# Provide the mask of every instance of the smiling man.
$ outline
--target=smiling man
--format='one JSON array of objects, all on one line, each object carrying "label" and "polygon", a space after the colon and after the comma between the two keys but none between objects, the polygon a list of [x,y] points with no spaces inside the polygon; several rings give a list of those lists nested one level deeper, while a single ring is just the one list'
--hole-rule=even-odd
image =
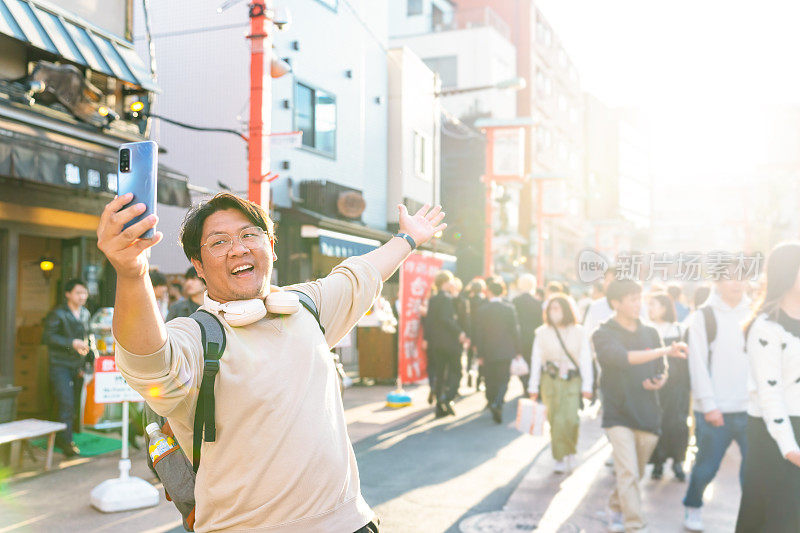
[{"label": "smiling man", "polygon": [[[400,205],[400,233],[381,247],[362,256],[346,259],[325,278],[291,287],[305,293],[315,302],[325,334],[305,308],[287,316],[270,314],[245,325],[234,326],[224,304],[246,300],[265,300],[273,289],[268,285],[275,257],[273,223],[258,205],[229,194],[220,194],[188,213],[181,235],[183,250],[208,286],[203,308],[221,317],[227,341],[214,388],[216,403],[216,442],[204,442],[195,487],[195,531],[234,530],[304,532],[377,532],[374,514],[361,495],[357,464],[347,432],[334,364],[328,348],[338,342],[368,310],[388,279],[415,247],[444,229],[442,208],[425,206],[412,216]],[[123,231],[123,225],[144,211],[142,203],[123,208],[132,198],[128,195],[114,199],[104,210],[98,230],[98,245],[118,272],[114,322],[117,363],[127,382],[144,396],[152,409],[168,419],[181,447],[191,458],[193,420],[203,368],[200,326],[191,318],[177,318],[165,324],[160,316],[149,277],[146,250],[162,240],[159,232],[150,241],[135,238],[157,224],[153,215]]]}]

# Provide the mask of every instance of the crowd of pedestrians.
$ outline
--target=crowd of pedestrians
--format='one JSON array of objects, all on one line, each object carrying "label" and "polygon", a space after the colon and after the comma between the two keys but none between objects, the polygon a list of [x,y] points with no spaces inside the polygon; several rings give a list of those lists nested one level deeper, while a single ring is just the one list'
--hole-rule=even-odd
[{"label": "crowd of pedestrians", "polygon": [[[688,482],[683,502],[685,528],[703,532],[703,494],[716,475],[727,450],[735,442],[741,453],[740,476],[743,491],[736,531],[800,532],[800,509],[796,499],[800,485],[800,242],[779,245],[769,257],[764,280],[760,287],[736,278],[733,264],[717,265],[722,273],[714,283],[694,286],[689,301],[678,284],[644,286],[634,279],[617,279],[613,268],[576,303],[567,284],[550,281],[542,292],[534,276],[525,274],[512,282],[513,299],[501,277],[475,278],[462,290],[460,281],[447,271],[439,274],[423,320],[437,418],[454,414],[454,403],[466,364],[467,386],[486,392],[487,408],[495,422],[502,423],[502,413],[512,369],[521,358],[528,373],[517,372],[531,399],[545,404],[556,473],[568,473],[576,467],[580,416],[585,401],[601,401],[602,426],[611,445],[615,484],[607,510],[609,531],[644,531],[648,526],[642,503],[641,481],[649,463],[651,479],[662,479],[668,465],[676,481]],[[691,437],[697,448],[690,473],[685,469]]]}]

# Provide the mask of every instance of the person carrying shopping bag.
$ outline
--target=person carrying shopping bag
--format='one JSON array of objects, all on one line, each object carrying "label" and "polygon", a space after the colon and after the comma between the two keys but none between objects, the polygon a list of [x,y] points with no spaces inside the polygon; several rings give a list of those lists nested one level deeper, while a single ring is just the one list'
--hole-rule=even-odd
[{"label": "person carrying shopping bag", "polygon": [[556,295],[548,301],[545,311],[545,323],[536,329],[531,358],[531,374],[528,387],[530,398],[535,401],[540,397],[547,408],[547,415],[551,430],[551,451],[556,462],[555,473],[571,472],[575,465],[579,427],[578,412],[583,398],[591,399],[593,378],[592,358],[588,338],[582,326],[576,322],[574,307],[569,299],[562,295]]}]

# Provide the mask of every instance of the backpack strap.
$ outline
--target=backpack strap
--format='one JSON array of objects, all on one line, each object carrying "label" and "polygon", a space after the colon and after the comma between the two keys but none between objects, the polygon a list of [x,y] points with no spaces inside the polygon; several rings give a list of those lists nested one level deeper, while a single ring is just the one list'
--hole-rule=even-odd
[{"label": "backpack strap", "polygon": [[717,329],[717,325],[715,315],[712,307],[705,305],[699,308],[703,314],[707,341],[708,351],[707,360],[707,364],[709,371],[709,375],[711,372],[712,354],[712,350],[711,346],[716,337]]},{"label": "backpack strap", "polygon": [[301,304],[313,315],[319,326],[323,334],[325,334],[325,328],[321,325],[319,314],[315,304],[312,298],[305,293],[301,291],[297,290],[290,290],[286,292],[290,292],[295,293],[298,297]]},{"label": "backpack strap", "polygon": [[218,318],[205,310],[197,310],[189,317],[196,321],[200,327],[203,350],[203,375],[195,413],[193,435],[193,468],[196,473],[200,463],[200,456],[202,441],[214,442],[216,438],[214,386],[216,376],[219,370],[219,360],[224,352],[226,343],[225,332]]}]

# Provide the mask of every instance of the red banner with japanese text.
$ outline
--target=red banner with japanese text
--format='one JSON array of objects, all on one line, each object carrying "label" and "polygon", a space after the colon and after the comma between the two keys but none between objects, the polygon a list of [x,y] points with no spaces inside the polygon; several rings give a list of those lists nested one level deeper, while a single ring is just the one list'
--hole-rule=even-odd
[{"label": "red banner with japanese text", "polygon": [[414,253],[403,264],[400,271],[400,290],[399,297],[400,303],[398,331],[398,377],[401,383],[407,383],[419,381],[427,377],[427,362],[426,355],[423,345],[423,335],[420,319],[420,307],[426,303],[429,296],[434,276],[442,267],[442,260],[432,257],[419,255]]}]

